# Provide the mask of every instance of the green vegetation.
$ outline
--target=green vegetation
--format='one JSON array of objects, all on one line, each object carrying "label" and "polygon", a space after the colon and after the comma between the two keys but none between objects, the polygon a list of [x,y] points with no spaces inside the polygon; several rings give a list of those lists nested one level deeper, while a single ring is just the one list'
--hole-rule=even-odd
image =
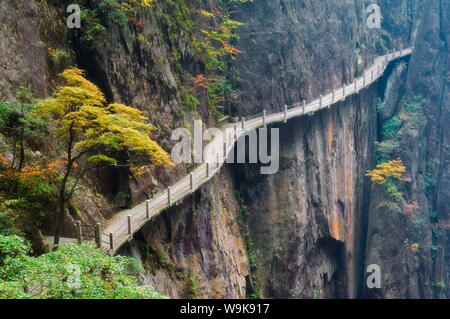
[{"label": "green vegetation", "polygon": [[54,190],[48,180],[42,178],[41,172],[50,179],[54,176],[48,166],[41,170],[35,165],[28,165],[29,160],[33,155],[33,149],[41,144],[47,122],[34,116],[33,113],[36,109],[35,101],[29,91],[21,87],[16,94],[16,100],[11,102],[0,101],[0,205],[1,219],[0,224],[7,225],[14,224],[14,233],[31,232],[40,222],[44,215],[43,208],[54,205]]},{"label": "green vegetation", "polygon": [[[400,150],[400,142],[403,138],[408,136],[412,137],[417,136],[419,130],[421,130],[424,126],[425,119],[423,113],[424,105],[429,102],[420,96],[415,96],[413,97],[404,99],[400,110],[397,115],[392,116],[382,123],[381,136],[381,141],[377,142],[378,160],[380,162],[384,162],[390,160],[395,156],[396,152]],[[378,111],[384,116],[387,116],[386,106],[382,102],[378,102],[377,107]]]},{"label": "green vegetation", "polygon": [[[213,8],[212,12],[204,10],[200,3],[191,3],[186,0],[100,0],[96,2],[83,2],[81,16],[83,26],[79,36],[82,43],[88,47],[94,46],[94,41],[101,41],[107,29],[112,24],[122,26],[128,23],[135,23],[138,33],[141,29],[142,23],[136,19],[133,7],[137,5],[154,8],[164,5],[166,12],[163,17],[169,39],[171,43],[170,47],[172,58],[172,64],[180,78],[178,82],[180,87],[199,76],[204,76],[212,80],[208,85],[199,87],[194,83],[188,92],[182,92],[183,104],[186,108],[183,116],[190,116],[199,104],[198,100],[199,96],[206,97],[211,115],[217,122],[227,108],[229,113],[239,94],[235,88],[238,84],[239,80],[232,67],[237,55],[241,53],[235,46],[238,40],[235,30],[244,24],[231,19],[231,12],[236,10],[236,4],[248,2],[253,0],[221,0],[218,8]],[[203,73],[191,74],[192,71],[184,70],[186,50],[179,49],[186,46],[186,40],[188,41],[196,58],[204,64]],[[143,33],[137,35],[137,41],[143,45],[150,43]]]},{"label": "green vegetation", "polygon": [[[81,4],[82,8],[81,13],[81,17],[83,28],[81,28],[81,40],[86,45],[91,46],[93,41],[99,40],[108,26],[107,23],[113,23],[122,26],[130,22],[136,22],[134,15],[133,5],[139,5],[144,7],[148,7],[154,4],[158,0],[100,0],[93,2],[83,1]],[[93,6],[89,8],[88,3]]]},{"label": "green vegetation", "polygon": [[[82,179],[92,169],[107,165],[125,167],[135,176],[141,174],[149,167],[160,165],[173,165],[168,155],[150,136],[154,128],[138,109],[115,103],[107,105],[102,92],[92,83],[85,79],[81,70],[69,69],[62,73],[63,85],[57,90],[53,98],[37,102],[28,90],[22,88],[18,91],[15,102],[0,101],[0,151],[0,209],[3,224],[8,220],[13,222],[18,232],[27,235],[36,231],[43,219],[57,213],[59,229],[61,229],[65,214],[74,193],[79,190]],[[130,160],[119,162],[116,158],[124,150],[131,155]],[[51,141],[52,148],[45,147],[46,141]],[[55,245],[59,243],[59,232],[55,237]],[[47,155],[42,157],[41,150],[46,151]]]},{"label": "green vegetation", "polygon": [[[409,181],[402,175],[407,171],[400,159],[392,160],[401,154],[401,142],[407,139],[415,138],[423,128],[425,120],[423,114],[424,106],[428,101],[419,96],[413,96],[415,97],[405,98],[402,103],[397,115],[393,115],[382,123],[381,136],[381,141],[376,143],[377,149],[378,167],[367,174],[373,182],[383,185],[387,200],[381,204],[391,207],[399,208],[399,202],[403,199],[403,194],[400,190],[396,181]],[[385,105],[379,101],[377,105],[378,112],[385,118],[389,113]],[[429,183],[428,189],[432,187],[433,181],[426,179]],[[416,205],[409,204],[406,208],[407,210]]]},{"label": "green vegetation", "polygon": [[[55,166],[59,167],[61,178],[48,180],[54,183],[58,193],[58,230],[55,236],[55,248],[59,242],[59,231],[63,225],[66,208],[83,177],[91,170],[106,165],[119,165],[129,167],[134,175],[141,175],[149,166],[160,165],[173,165],[168,155],[150,136],[154,127],[148,123],[148,119],[137,109],[120,104],[111,104],[107,105],[103,93],[92,83],[87,80],[81,70],[73,68],[64,71],[61,75],[64,81],[64,85],[60,87],[52,98],[39,102],[35,112],[35,117],[46,119],[51,127],[55,127],[57,145],[66,153]],[[119,163],[115,157],[115,153],[125,151],[132,153],[127,163]]]},{"label": "green vegetation", "polygon": [[197,99],[200,95],[207,97],[207,101],[212,117],[218,120],[222,115],[226,106],[230,110],[231,104],[237,99],[238,94],[234,88],[238,82],[238,78],[232,69],[232,65],[240,51],[234,47],[238,40],[235,30],[244,24],[231,19],[231,11],[235,9],[235,4],[249,1],[250,0],[227,1],[220,1],[220,7],[211,12],[195,7],[184,0],[165,0],[164,3],[170,7],[171,14],[165,14],[164,18],[168,28],[169,37],[172,43],[172,51],[173,63],[177,69],[177,73],[186,75],[186,71],[182,69],[183,63],[183,56],[179,49],[180,34],[189,34],[188,39],[197,57],[204,65],[204,73],[190,74],[193,85],[188,94],[183,94],[183,101],[188,113],[199,104]]},{"label": "green vegetation", "polygon": [[195,277],[191,275],[178,270],[176,266],[168,255],[164,250],[158,250],[153,248],[149,246],[144,246],[143,248],[147,259],[155,263],[159,267],[165,270],[172,276],[178,280],[184,283],[184,298],[193,299],[197,298],[198,294],[198,290],[197,281]]},{"label": "green vegetation", "polygon": [[433,283],[433,287],[439,289],[444,289],[446,287],[445,282],[441,281],[439,282],[437,282]]},{"label": "green vegetation", "polygon": [[402,121],[401,120],[398,116],[394,116],[388,120],[383,124],[382,133],[383,139],[386,140],[394,138],[398,131],[402,125]]},{"label": "green vegetation", "polygon": [[0,235],[0,299],[25,299],[29,298],[38,299],[146,299],[165,298],[149,286],[139,286],[136,276],[144,270],[137,260],[127,257],[112,257],[95,248],[93,244],[86,243],[79,245],[71,244],[57,251],[36,257],[28,256],[31,251],[30,246],[25,240],[17,236],[6,236]]},{"label": "green vegetation", "polygon": [[247,297],[253,299],[261,299],[261,285],[257,275],[258,266],[257,265],[256,256],[253,242],[248,224],[251,216],[251,212],[245,204],[242,192],[236,191],[235,193],[235,197],[239,206],[240,213],[238,219],[239,228],[244,237],[244,241],[246,246],[246,250],[247,254],[251,277],[252,291]]}]

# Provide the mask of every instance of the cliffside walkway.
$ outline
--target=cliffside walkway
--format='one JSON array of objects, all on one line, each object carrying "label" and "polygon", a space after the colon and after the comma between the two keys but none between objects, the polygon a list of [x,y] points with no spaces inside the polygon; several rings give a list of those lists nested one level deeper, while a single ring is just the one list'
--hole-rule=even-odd
[{"label": "cliffside walkway", "polygon": [[[176,203],[181,201],[194,192],[219,172],[229,153],[234,147],[235,142],[246,133],[254,129],[260,128],[272,123],[285,122],[292,118],[307,115],[311,115],[320,110],[331,106],[369,86],[382,76],[388,64],[396,59],[412,54],[412,47],[391,52],[383,56],[375,58],[373,65],[365,71],[363,75],[350,84],[341,87],[308,103],[302,102],[293,104],[289,107],[285,106],[284,111],[269,113],[263,110],[263,114],[246,119],[242,119],[240,123],[227,124],[222,128],[223,132],[228,128],[233,128],[235,133],[224,145],[217,145],[223,141],[212,140],[204,149],[204,154],[209,154],[205,160],[188,175],[164,191],[157,194],[151,199],[144,202],[131,209],[120,212],[107,221],[103,230],[98,224],[95,238],[98,246],[113,255],[126,243],[132,239],[134,234],[138,231],[148,222]],[[82,236],[80,223],[78,236],[80,241]]]}]

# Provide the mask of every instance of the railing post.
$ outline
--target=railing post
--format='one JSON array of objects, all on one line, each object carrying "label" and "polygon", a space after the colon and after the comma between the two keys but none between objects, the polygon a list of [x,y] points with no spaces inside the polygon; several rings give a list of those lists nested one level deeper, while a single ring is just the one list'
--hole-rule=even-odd
[{"label": "railing post", "polygon": [[128,215],[127,218],[128,229],[128,233],[131,237],[132,235],[132,224],[131,220],[132,216],[130,215]]},{"label": "railing post", "polygon": [[234,125],[234,140],[237,140],[237,125]]},{"label": "railing post", "polygon": [[245,127],[245,117],[242,117],[242,128],[244,131]]},{"label": "railing post", "polygon": [[306,100],[303,100],[303,108],[302,113],[305,114],[306,102]]},{"label": "railing post", "polygon": [[146,218],[149,219],[150,219],[150,200],[146,200]]},{"label": "railing post", "polygon": [[191,173],[189,174],[190,178],[190,188],[192,192],[194,188],[194,184],[193,173]]},{"label": "railing post", "polygon": [[357,79],[355,79],[354,84],[354,92],[358,91],[357,90]]},{"label": "railing post", "polygon": [[98,248],[101,248],[102,243],[102,239],[101,224],[99,223],[96,224],[96,230],[95,228],[96,234],[95,233],[96,237],[96,244]]},{"label": "railing post", "polygon": [[110,249],[113,253],[114,251],[114,235],[111,231],[111,233],[109,233],[110,245]]},{"label": "railing post", "polygon": [[216,163],[218,169],[220,166],[220,158],[219,153],[216,153]]},{"label": "railing post", "polygon": [[402,56],[403,52],[403,46],[401,43],[400,48],[400,56]]},{"label": "railing post", "polygon": [[322,93],[319,98],[319,109],[321,109],[323,104],[323,98]]},{"label": "railing post", "polygon": [[364,72],[363,79],[363,89],[366,85],[366,76]]},{"label": "railing post", "polygon": [[371,81],[374,81],[374,72],[372,68],[371,73]]},{"label": "railing post", "polygon": [[263,110],[263,126],[265,129],[267,125],[266,124],[266,110]]},{"label": "railing post", "polygon": [[171,199],[171,187],[169,187],[171,186],[167,187],[168,197],[168,204],[170,205],[172,204]]},{"label": "railing post", "polygon": [[333,87],[332,94],[332,104],[335,100],[335,90]]},{"label": "railing post", "polygon": [[210,176],[210,166],[209,162],[206,162],[206,177],[209,178]]},{"label": "railing post", "polygon": [[227,145],[226,141],[224,141],[223,150],[224,158],[224,162],[226,161],[227,157]]},{"label": "railing post", "polygon": [[76,221],[77,237],[78,243],[81,244],[82,242],[82,230],[81,221]]},{"label": "railing post", "polygon": [[287,114],[288,106],[286,105],[284,105],[284,123],[287,123]]}]

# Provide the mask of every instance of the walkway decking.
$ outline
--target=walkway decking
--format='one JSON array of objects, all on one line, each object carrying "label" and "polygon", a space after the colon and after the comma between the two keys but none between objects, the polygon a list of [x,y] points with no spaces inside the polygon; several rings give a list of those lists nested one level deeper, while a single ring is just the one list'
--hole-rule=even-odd
[{"label": "walkway decking", "polygon": [[[355,82],[335,90],[309,103],[296,103],[283,111],[249,118],[240,123],[223,125],[222,131],[236,126],[236,136],[232,136],[232,140],[227,146],[225,155],[223,145],[218,145],[217,139],[212,141],[205,147],[205,154],[210,154],[204,164],[200,164],[193,172],[186,176],[166,190],[157,194],[150,200],[144,202],[131,209],[120,212],[111,219],[107,221],[106,226],[101,232],[101,245],[103,249],[111,254],[115,254],[119,248],[131,239],[134,234],[153,218],[159,215],[168,208],[191,194],[217,174],[224,163],[228,154],[233,148],[234,144],[242,135],[251,130],[262,127],[268,124],[279,122],[285,122],[292,118],[313,113],[337,103],[367,87],[381,77],[387,66],[391,61],[411,54],[413,48],[409,48],[390,53],[376,58],[373,65],[365,71],[363,76],[357,78]],[[219,163],[216,163],[217,154],[213,150],[220,150]]]}]

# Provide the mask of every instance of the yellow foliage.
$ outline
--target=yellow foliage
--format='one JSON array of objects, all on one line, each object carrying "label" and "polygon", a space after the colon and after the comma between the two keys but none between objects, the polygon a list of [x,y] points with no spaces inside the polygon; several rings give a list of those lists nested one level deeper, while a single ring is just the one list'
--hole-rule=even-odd
[{"label": "yellow foliage", "polygon": [[197,10],[196,12],[202,16],[207,17],[207,18],[214,17],[214,14],[205,10],[201,9]]},{"label": "yellow foliage", "polygon": [[370,177],[373,182],[379,184],[384,184],[387,182],[387,178],[390,177],[398,179],[401,179],[407,168],[403,165],[402,159],[397,159],[384,163],[380,164],[373,170],[367,171],[369,172],[365,175]]},{"label": "yellow foliage", "polygon": [[131,4],[135,4],[135,3],[139,4],[139,5],[144,7],[148,7],[154,4],[157,0],[128,0],[127,2]]},{"label": "yellow foliage", "polygon": [[411,245],[411,249],[413,252],[417,252],[420,246],[418,243],[414,243]]},{"label": "yellow foliage", "polygon": [[[66,139],[70,137],[74,139],[73,150],[81,153],[89,151],[101,152],[103,150],[110,152],[125,150],[133,152],[130,164],[137,162],[151,163],[153,165],[174,165],[165,151],[154,141],[149,137],[154,128],[140,110],[121,104],[115,103],[107,105],[104,95],[96,85],[86,79],[82,70],[72,68],[64,71],[61,75],[64,80],[65,85],[59,88],[54,98],[39,102],[37,109],[39,114],[50,115],[57,120],[59,133]],[[96,159],[103,158],[102,162],[115,163],[105,154],[101,157],[97,153]]]}]

